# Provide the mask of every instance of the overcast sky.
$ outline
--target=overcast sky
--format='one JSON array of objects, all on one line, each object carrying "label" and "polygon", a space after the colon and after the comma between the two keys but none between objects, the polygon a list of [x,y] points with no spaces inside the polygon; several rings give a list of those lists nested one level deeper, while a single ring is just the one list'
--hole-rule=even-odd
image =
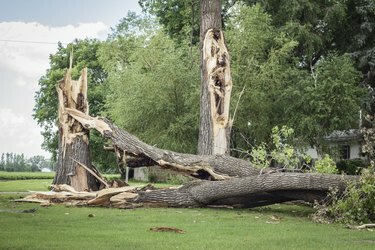
[{"label": "overcast sky", "polygon": [[49,158],[50,154],[41,149],[42,138],[40,129],[32,117],[32,110],[34,106],[34,96],[38,88],[38,80],[47,71],[49,64],[49,55],[57,52],[57,42],[69,43],[76,38],[92,38],[105,39],[110,31],[110,27],[114,27],[122,17],[126,16],[128,11],[142,12],[136,0],[0,0],[0,153],[5,152],[23,153],[28,157],[39,154]]}]

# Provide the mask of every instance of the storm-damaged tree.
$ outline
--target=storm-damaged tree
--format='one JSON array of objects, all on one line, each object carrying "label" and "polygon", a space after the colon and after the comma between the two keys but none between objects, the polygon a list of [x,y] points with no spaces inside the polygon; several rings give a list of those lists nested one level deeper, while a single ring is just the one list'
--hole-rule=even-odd
[{"label": "storm-damaged tree", "polygon": [[68,184],[78,191],[84,191],[97,190],[99,186],[97,180],[88,171],[92,171],[90,150],[89,143],[89,131],[86,129],[78,122],[66,113],[66,108],[73,108],[82,112],[88,115],[89,109],[87,98],[87,69],[84,68],[78,81],[72,80],[71,78],[72,64],[71,62],[70,67],[64,77],[64,79],[60,81],[57,87],[59,105],[58,108],[58,127],[59,145],[58,160],[53,184]]},{"label": "storm-damaged tree", "polygon": [[231,124],[229,113],[230,97],[232,84],[229,61],[229,55],[226,47],[222,30],[221,7],[221,0],[201,0],[201,21],[200,36],[201,58],[201,85],[200,108],[200,119],[198,145],[198,154],[204,155],[219,154],[225,154],[229,153],[229,136]]},{"label": "storm-damaged tree", "polygon": [[[198,179],[207,179],[203,181],[194,181],[186,184],[179,188],[153,189],[130,187],[103,190],[98,193],[74,192],[69,193],[68,197],[63,194],[48,193],[34,194],[25,198],[26,200],[51,201],[65,201],[72,198],[75,203],[83,205],[108,206],[124,208],[130,208],[142,206],[198,207],[203,206],[233,206],[250,207],[261,206],[281,202],[297,200],[311,201],[323,199],[331,188],[343,191],[350,180],[357,180],[359,177],[330,174],[304,173],[284,173],[269,169],[258,170],[250,162],[225,155],[197,155],[183,154],[167,150],[160,149],[142,142],[138,138],[119,128],[108,120],[100,118],[94,118],[76,109],[66,108],[66,114],[86,128],[96,129],[106,138],[111,140],[114,146],[121,150],[126,156],[126,160],[132,162],[136,160],[144,165],[154,166],[158,165],[165,169],[171,169]],[[64,186],[54,186],[56,191],[68,190],[72,188]]]}]

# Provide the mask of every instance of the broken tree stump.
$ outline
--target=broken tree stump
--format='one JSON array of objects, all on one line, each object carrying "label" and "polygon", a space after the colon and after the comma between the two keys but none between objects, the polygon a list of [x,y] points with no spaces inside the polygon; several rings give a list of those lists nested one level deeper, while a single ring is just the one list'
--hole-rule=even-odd
[{"label": "broken tree stump", "polygon": [[57,89],[59,104],[58,114],[59,138],[59,149],[57,166],[53,184],[68,184],[78,191],[85,191],[96,190],[99,188],[99,184],[95,177],[79,164],[77,162],[91,169],[91,160],[89,144],[89,130],[85,128],[77,121],[66,113],[66,108],[72,108],[88,114],[89,108],[87,100],[87,70],[86,68],[82,70],[79,80],[77,81],[71,79],[72,68],[70,67],[65,75],[63,80],[59,82]]}]

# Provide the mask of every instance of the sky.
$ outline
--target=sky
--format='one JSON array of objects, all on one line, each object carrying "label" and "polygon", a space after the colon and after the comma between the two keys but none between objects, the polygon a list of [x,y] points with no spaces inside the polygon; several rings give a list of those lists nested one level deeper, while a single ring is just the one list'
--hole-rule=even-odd
[{"label": "sky", "polygon": [[94,38],[104,40],[110,32],[110,28],[115,26],[121,18],[126,16],[127,11],[142,12],[136,0],[24,0],[0,0],[0,153],[11,152],[19,154],[23,153],[28,157],[35,155],[42,155],[48,158],[50,154],[41,148],[42,140],[41,129],[32,118],[35,92],[38,91],[38,81],[49,67],[49,55],[57,52],[57,42],[68,43],[75,39]]}]

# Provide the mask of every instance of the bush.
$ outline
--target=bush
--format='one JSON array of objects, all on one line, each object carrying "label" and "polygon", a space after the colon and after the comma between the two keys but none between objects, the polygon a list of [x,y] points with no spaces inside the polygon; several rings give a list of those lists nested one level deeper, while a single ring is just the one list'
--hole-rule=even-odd
[{"label": "bush", "polygon": [[319,160],[315,161],[315,168],[316,172],[321,173],[334,174],[338,173],[335,162],[328,154],[325,154],[323,158]]},{"label": "bush", "polygon": [[357,223],[361,224],[375,222],[375,173],[369,169],[364,169],[359,181],[357,182],[350,183],[346,190],[341,194],[336,190],[332,190],[328,197],[330,198],[328,204],[316,204],[317,211],[313,217],[315,221],[322,222],[337,222],[354,224]]},{"label": "bush", "polygon": [[342,160],[336,163],[336,166],[339,171],[349,175],[356,175],[360,174],[361,170],[365,168],[366,168],[366,164],[364,160],[357,158],[358,159]]}]

